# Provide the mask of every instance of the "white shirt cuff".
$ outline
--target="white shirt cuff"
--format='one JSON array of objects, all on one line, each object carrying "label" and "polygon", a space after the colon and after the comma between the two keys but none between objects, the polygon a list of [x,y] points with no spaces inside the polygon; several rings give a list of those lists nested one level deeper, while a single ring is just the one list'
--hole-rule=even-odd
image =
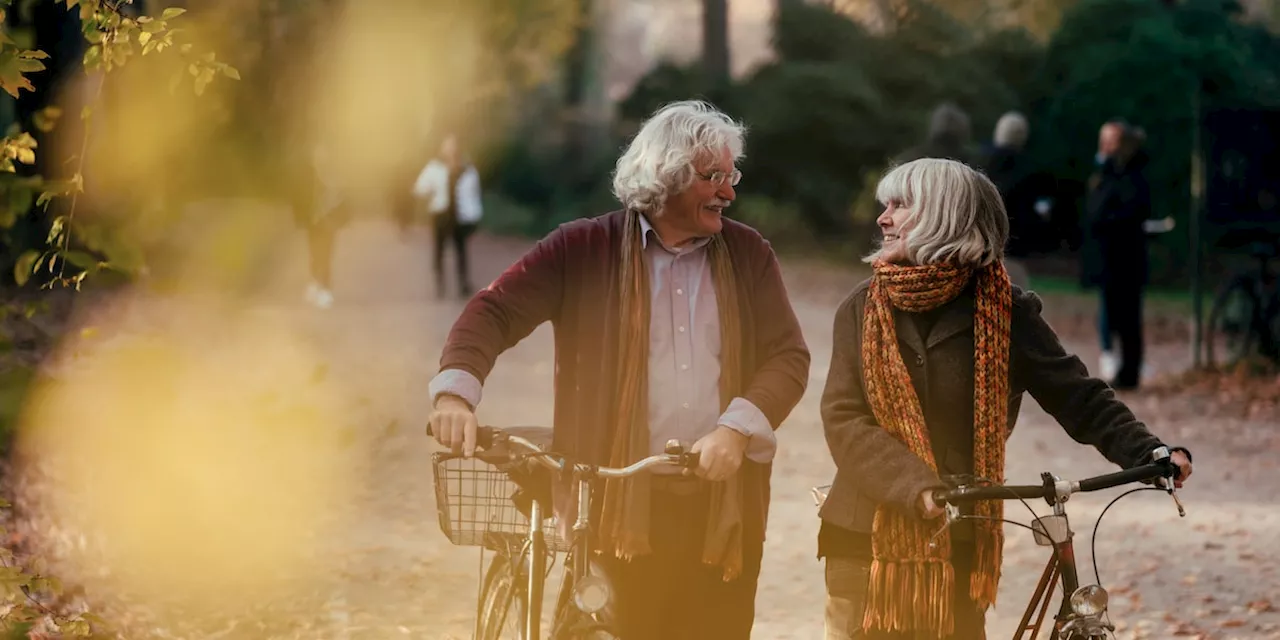
[{"label": "white shirt cuff", "polygon": [[442,394],[454,395],[464,400],[474,409],[478,406],[482,395],[482,383],[470,373],[459,369],[448,369],[440,372],[433,378],[429,385],[429,393],[433,407],[438,397]]},{"label": "white shirt cuff", "polygon": [[749,440],[745,455],[751,461],[764,464],[772,461],[776,453],[777,445],[776,435],[767,418],[759,408],[744,398],[739,397],[733,399],[720,419],[719,424],[730,428],[747,436]]}]

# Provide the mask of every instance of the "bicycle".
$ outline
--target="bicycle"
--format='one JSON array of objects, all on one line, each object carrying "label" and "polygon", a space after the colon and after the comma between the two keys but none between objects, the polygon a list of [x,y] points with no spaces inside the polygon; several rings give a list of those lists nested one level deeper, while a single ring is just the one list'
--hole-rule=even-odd
[{"label": "bicycle", "polygon": [[[952,488],[936,490],[933,495],[936,504],[945,508],[945,521],[934,538],[956,522],[963,520],[983,520],[980,516],[962,515],[958,506],[982,500],[1020,500],[1035,517],[1031,525],[1009,520],[1002,521],[1031,530],[1037,545],[1053,547],[1053,551],[1013,636],[1013,640],[1036,639],[1040,633],[1059,578],[1063,589],[1063,597],[1048,640],[1107,640],[1115,630],[1108,613],[1108,594],[1101,584],[1096,555],[1097,528],[1106,513],[1119,499],[1138,491],[1157,490],[1168,492],[1173,498],[1181,517],[1185,517],[1185,510],[1177,496],[1173,481],[1178,472],[1166,447],[1161,447],[1151,454],[1154,462],[1135,468],[1074,481],[1064,480],[1047,472],[1041,474],[1042,485],[999,485],[978,478],[949,476],[942,479]],[[1133,489],[1118,496],[1107,505],[1095,524],[1092,541],[1095,584],[1080,586],[1072,531],[1064,505],[1074,493],[1098,491],[1132,483],[1162,480],[1164,486]],[[1044,499],[1054,509],[1051,516],[1038,516],[1025,501],[1029,499]],[[831,485],[812,488],[814,498],[820,507]]]},{"label": "bicycle", "polygon": [[1215,295],[1205,329],[1204,341],[1207,365],[1217,368],[1232,365],[1256,353],[1275,363],[1280,363],[1280,281],[1270,267],[1270,262],[1276,255],[1275,239],[1269,242],[1250,242],[1250,253],[1257,263],[1256,267],[1236,273]]},{"label": "bicycle", "polygon": [[[667,443],[665,453],[645,458],[621,469],[584,464],[544,449],[552,430],[538,427],[506,428],[480,427],[477,431],[477,453],[470,459],[448,451],[432,454],[439,528],[457,546],[480,546],[496,553],[483,576],[479,587],[475,639],[494,640],[505,637],[527,640],[541,640],[542,606],[545,583],[557,553],[564,554],[561,584],[553,608],[550,639],[556,640],[606,640],[618,638],[612,609],[614,589],[605,568],[590,559],[594,551],[590,534],[592,497],[597,480],[628,477],[662,466],[696,469],[700,457],[673,440]],[[547,515],[550,510],[552,474],[570,474],[577,497],[577,516],[566,538],[559,534],[555,519]],[[502,634],[509,621],[516,624],[508,637]],[[516,616],[507,617],[514,607]]]}]

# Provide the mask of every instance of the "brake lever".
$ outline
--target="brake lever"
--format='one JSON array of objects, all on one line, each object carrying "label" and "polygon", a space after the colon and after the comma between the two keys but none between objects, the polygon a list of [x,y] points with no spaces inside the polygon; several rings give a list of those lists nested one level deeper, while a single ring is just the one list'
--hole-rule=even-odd
[{"label": "brake lever", "polygon": [[[1167,492],[1173,500],[1179,513],[1180,517],[1186,517],[1186,511],[1177,493],[1177,489],[1176,485],[1175,476],[1160,477],[1160,481],[1163,485],[1161,488]],[[1176,467],[1173,471],[1176,476],[1177,471]]]},{"label": "brake lever", "polygon": [[1153,451],[1152,455],[1156,462],[1165,466],[1171,475],[1160,477],[1159,481],[1163,483],[1162,489],[1168,492],[1175,504],[1181,518],[1186,516],[1186,511],[1179,498],[1176,491],[1176,479],[1180,469],[1172,462],[1171,451],[1166,446],[1162,446]]},{"label": "brake lever", "polygon": [[950,503],[943,504],[944,514],[944,521],[942,525],[931,537],[929,541],[929,549],[936,549],[936,539],[940,536],[954,523],[961,519],[961,513],[957,506]]},{"label": "brake lever", "polygon": [[1167,490],[1176,505],[1180,517],[1185,517],[1186,513],[1185,509],[1178,496],[1176,486],[1172,478],[1166,479],[1167,486]]}]

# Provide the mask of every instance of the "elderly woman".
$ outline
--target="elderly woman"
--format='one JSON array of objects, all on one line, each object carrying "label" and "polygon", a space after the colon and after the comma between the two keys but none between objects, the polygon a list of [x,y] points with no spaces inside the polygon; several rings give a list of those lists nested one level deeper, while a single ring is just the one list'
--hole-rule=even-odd
[{"label": "elderly woman", "polygon": [[[831,364],[820,408],[829,446],[838,470],[820,514],[819,557],[826,557],[827,640],[858,638],[983,638],[985,610],[994,602],[1000,570],[1002,539],[1000,524],[963,521],[930,546],[942,511],[930,498],[942,475],[971,474],[1003,482],[1006,439],[1015,423],[1023,392],[1028,392],[1079,442],[1095,446],[1108,460],[1125,467],[1147,462],[1152,451],[1162,445],[1102,381],[1091,378],[1081,360],[1066,352],[1050,326],[1040,317],[1041,303],[1035,295],[1012,286],[1001,260],[1009,225],[998,190],[985,176],[956,161],[923,158],[895,168],[879,184],[876,197],[888,206],[877,220],[884,234],[880,248],[866,259],[874,266],[872,278],[856,287],[836,313]],[[1178,447],[1172,457],[1180,469],[1179,483],[1191,474],[1190,453]],[[1002,504],[990,501],[973,507],[980,516],[1000,517]],[[927,593],[907,601],[894,594]]]}]

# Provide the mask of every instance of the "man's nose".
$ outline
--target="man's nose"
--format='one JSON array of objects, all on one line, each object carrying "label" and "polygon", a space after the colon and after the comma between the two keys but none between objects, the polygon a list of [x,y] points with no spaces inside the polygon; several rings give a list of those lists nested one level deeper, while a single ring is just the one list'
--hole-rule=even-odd
[{"label": "man's nose", "polygon": [[726,180],[717,191],[716,195],[721,198],[726,200],[731,201],[736,199],[736,189]]}]

